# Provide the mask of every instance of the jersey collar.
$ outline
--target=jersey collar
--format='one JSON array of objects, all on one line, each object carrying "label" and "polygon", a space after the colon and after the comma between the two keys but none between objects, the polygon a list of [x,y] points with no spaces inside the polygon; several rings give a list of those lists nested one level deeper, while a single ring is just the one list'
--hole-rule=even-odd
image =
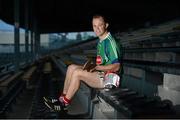
[{"label": "jersey collar", "polygon": [[108,33],[105,37],[105,38],[101,40],[100,38],[100,42],[101,42],[106,39],[110,36],[110,32],[108,32]]}]

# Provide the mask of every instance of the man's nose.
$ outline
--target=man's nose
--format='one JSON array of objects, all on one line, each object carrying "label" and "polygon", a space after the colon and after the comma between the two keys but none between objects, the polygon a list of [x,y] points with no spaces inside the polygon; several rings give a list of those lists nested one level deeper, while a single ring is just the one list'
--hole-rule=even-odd
[{"label": "man's nose", "polygon": [[97,27],[97,31],[98,30],[101,28]]}]

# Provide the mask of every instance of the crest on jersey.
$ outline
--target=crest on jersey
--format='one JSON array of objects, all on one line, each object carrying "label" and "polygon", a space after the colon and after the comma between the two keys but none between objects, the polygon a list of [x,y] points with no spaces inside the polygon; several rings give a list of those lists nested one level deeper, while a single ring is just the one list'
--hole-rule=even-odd
[{"label": "crest on jersey", "polygon": [[102,64],[102,58],[99,54],[96,58],[96,62],[98,65]]}]

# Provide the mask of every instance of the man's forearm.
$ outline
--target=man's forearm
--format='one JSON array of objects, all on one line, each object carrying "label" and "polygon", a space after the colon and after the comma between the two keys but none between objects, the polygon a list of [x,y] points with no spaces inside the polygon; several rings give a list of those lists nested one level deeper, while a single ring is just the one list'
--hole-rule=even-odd
[{"label": "man's forearm", "polygon": [[116,63],[114,64],[104,65],[100,65],[96,66],[96,70],[105,71],[110,71],[114,72],[118,71],[120,67],[120,63]]}]

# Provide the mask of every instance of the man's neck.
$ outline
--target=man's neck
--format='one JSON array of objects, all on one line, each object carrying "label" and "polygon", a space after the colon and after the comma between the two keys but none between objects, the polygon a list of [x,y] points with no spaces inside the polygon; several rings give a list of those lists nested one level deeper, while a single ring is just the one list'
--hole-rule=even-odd
[{"label": "man's neck", "polygon": [[99,37],[100,41],[103,41],[106,37],[107,39],[107,37],[109,33],[107,30],[103,35]]}]

